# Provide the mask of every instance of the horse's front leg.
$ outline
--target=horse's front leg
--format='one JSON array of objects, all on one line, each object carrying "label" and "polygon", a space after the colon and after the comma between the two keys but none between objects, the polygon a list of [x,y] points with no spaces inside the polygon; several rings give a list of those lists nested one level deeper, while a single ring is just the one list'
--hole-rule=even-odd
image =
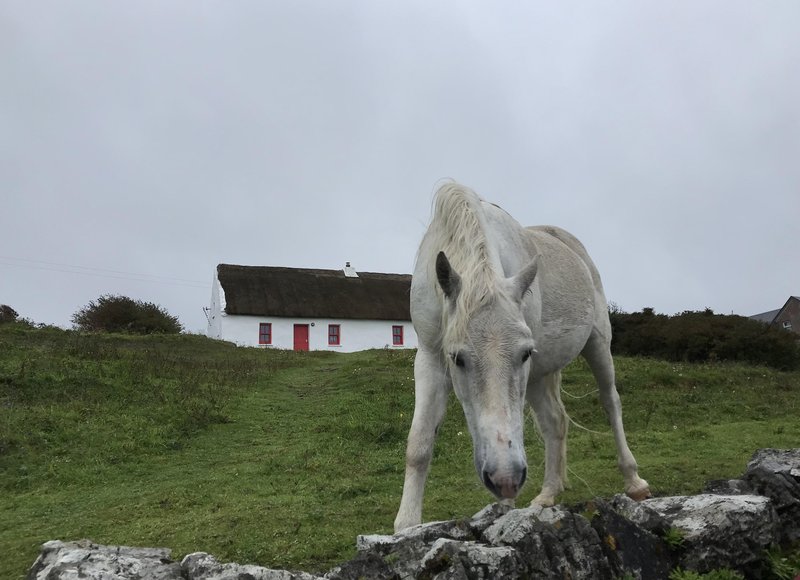
[{"label": "horse's front leg", "polygon": [[449,389],[445,369],[440,358],[424,350],[421,346],[416,355],[414,368],[415,382],[415,408],[407,444],[405,478],[401,503],[394,524],[395,532],[409,527],[421,523],[424,488],[431,460],[433,447],[438,429],[446,410]]},{"label": "horse's front leg", "polygon": [[545,506],[550,506],[554,505],[556,497],[563,491],[567,483],[566,470],[566,447],[568,427],[568,418],[560,397],[560,390],[561,380],[560,371],[539,378],[531,379],[527,392],[526,398],[534,409],[537,426],[544,440],[545,448],[545,470],[542,488],[538,496],[533,499],[531,503]]}]

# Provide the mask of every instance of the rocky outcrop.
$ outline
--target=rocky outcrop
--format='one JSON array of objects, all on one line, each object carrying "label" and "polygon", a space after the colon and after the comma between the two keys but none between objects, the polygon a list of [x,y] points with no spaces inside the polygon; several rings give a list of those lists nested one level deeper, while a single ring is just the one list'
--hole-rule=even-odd
[{"label": "rocky outcrop", "polygon": [[88,578],[103,580],[143,579],[162,580],[176,580],[183,579],[181,565],[170,560],[170,550],[161,548],[139,548],[97,545],[87,540],[75,542],[62,542],[58,540],[46,542],[42,547],[42,552],[27,575],[30,580],[46,580]]},{"label": "rocky outcrop", "polygon": [[359,578],[454,580],[501,578],[535,578],[608,579],[626,577],[649,579],[667,578],[675,567],[702,572],[726,567],[750,577],[761,577],[767,549],[777,545],[796,545],[800,536],[800,451],[760,450],[754,455],[741,479],[711,482],[703,495],[656,498],[637,503],[622,495],[607,499],[597,499],[578,506],[532,507],[517,510],[495,503],[468,519],[423,524],[393,535],[365,535],[357,537],[357,557],[321,575],[220,562],[206,553],[189,554],[179,563],[172,561],[169,550],[102,546],[87,542],[46,542],[27,580],[61,580],[84,577],[100,580],[156,579],[209,580],[347,580]]},{"label": "rocky outcrop", "polygon": [[27,575],[28,580],[69,580],[85,578],[95,580],[313,580],[320,578],[304,572],[291,572],[284,570],[275,570],[257,566],[228,563],[220,563],[211,555],[204,553],[189,554],[179,563],[172,560],[170,550],[162,548],[140,548],[120,546],[106,546],[95,544],[87,540],[74,542],[49,541],[43,545],[41,554]]},{"label": "rocky outcrop", "polygon": [[672,537],[673,547],[680,548],[678,560],[682,568],[705,572],[719,568],[732,568],[743,571],[758,567],[766,549],[779,542],[779,521],[767,497],[749,495],[729,496],[705,494],[699,496],[658,498],[645,501],[646,506],[663,516],[674,530],[679,531]]}]

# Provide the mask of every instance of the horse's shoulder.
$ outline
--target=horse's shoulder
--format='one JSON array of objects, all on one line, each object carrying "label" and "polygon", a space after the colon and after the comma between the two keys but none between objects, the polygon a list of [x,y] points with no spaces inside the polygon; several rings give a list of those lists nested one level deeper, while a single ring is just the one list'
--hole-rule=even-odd
[{"label": "horse's shoulder", "polygon": [[532,237],[539,250],[553,261],[565,267],[569,264],[576,264],[581,263],[586,269],[596,287],[601,287],[601,282],[597,269],[583,244],[572,234],[560,227],[547,225],[526,227],[527,234]]},{"label": "horse's shoulder", "polygon": [[549,225],[540,225],[526,228],[527,231],[537,237],[545,236],[556,239],[580,255],[583,256],[587,255],[587,251],[581,242],[574,235],[560,227]]}]

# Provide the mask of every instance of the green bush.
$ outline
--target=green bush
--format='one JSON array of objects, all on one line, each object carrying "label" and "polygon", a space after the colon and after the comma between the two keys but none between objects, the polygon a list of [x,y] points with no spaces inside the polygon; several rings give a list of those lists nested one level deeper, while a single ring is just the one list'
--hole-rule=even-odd
[{"label": "green bush", "polygon": [[180,333],[183,329],[177,317],[171,315],[160,306],[153,303],[136,300],[123,296],[105,295],[91,302],[73,315],[71,320],[77,329],[88,331],[126,332],[140,334],[151,334],[155,333],[172,334]]},{"label": "green bush", "polygon": [[716,315],[709,309],[702,311],[688,311],[671,316],[655,313],[652,308],[645,308],[640,312],[626,313],[612,307],[610,314],[613,335],[612,352],[623,355],[656,357],[668,360],[694,362],[725,360],[739,361],[765,365],[784,370],[800,369],[800,349],[796,335],[745,317],[734,315]]},{"label": "green bush", "polygon": [[18,318],[18,313],[14,309],[9,306],[4,304],[0,304],[0,323],[15,322]]}]

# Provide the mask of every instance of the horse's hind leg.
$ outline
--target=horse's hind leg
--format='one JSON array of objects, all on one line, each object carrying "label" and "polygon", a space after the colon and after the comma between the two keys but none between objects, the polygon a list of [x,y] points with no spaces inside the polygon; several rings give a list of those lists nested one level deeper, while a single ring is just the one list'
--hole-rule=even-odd
[{"label": "horse's hind leg", "polygon": [[614,365],[610,350],[610,340],[599,333],[595,330],[590,338],[582,354],[588,363],[598,383],[600,398],[613,433],[617,450],[618,466],[623,476],[626,494],[637,501],[645,499],[651,495],[647,482],[638,475],[638,467],[635,459],[627,443],[623,425],[621,403],[615,384],[615,376]]},{"label": "horse's hind leg", "polygon": [[415,408],[407,444],[405,478],[401,503],[394,524],[395,532],[409,527],[421,523],[424,488],[431,460],[433,448],[438,428],[446,410],[449,390],[444,368],[439,358],[420,347],[416,355],[414,367],[415,385]]},{"label": "horse's hind leg", "polygon": [[526,397],[535,412],[537,426],[544,440],[545,448],[545,470],[542,488],[540,494],[531,502],[544,506],[551,506],[555,503],[555,499],[564,489],[567,482],[566,473],[566,446],[568,426],[568,418],[560,397],[561,376],[559,371],[543,377],[532,379],[528,387]]}]

